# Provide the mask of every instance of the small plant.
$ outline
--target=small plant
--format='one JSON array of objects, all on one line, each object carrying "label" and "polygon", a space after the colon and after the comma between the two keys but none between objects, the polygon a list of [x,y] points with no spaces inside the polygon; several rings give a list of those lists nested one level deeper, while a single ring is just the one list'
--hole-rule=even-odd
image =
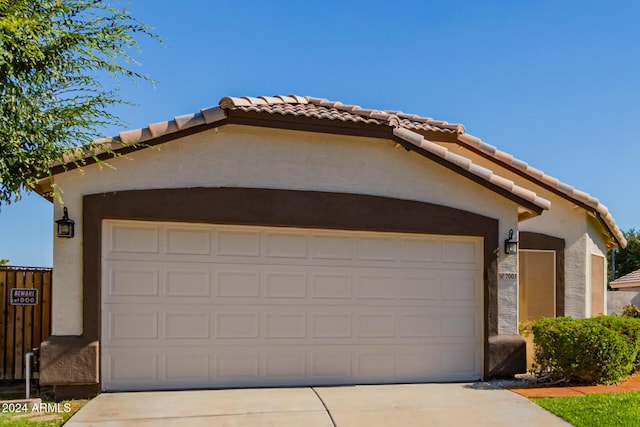
[{"label": "small plant", "polygon": [[623,314],[622,312],[623,317],[630,318],[640,318],[640,308],[637,306],[633,304],[629,304],[629,305],[623,307]]},{"label": "small plant", "polygon": [[531,321],[521,322],[518,322],[518,330],[520,335],[524,337],[529,337],[532,333],[532,323]]}]

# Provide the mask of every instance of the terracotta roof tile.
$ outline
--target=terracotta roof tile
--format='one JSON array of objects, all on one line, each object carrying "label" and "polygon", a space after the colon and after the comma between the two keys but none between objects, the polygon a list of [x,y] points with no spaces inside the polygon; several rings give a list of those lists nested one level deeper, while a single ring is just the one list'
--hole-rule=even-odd
[{"label": "terracotta roof tile", "polygon": [[482,178],[488,180],[490,179],[490,177],[493,173],[492,171],[476,164],[472,164],[469,169],[469,171]]},{"label": "terracotta roof tile", "polygon": [[203,109],[200,111],[204,118],[205,122],[207,124],[222,120],[226,118],[226,114],[225,110],[219,107],[211,107]]},{"label": "terracotta roof tile", "polygon": [[480,143],[485,151],[494,154],[497,149],[496,147],[489,144],[487,144],[483,142]]},{"label": "terracotta roof tile", "polygon": [[252,105],[250,101],[244,98],[232,97],[223,97],[219,102],[219,106],[222,108],[231,108],[235,107]]},{"label": "terracotta roof tile", "polygon": [[287,100],[285,101],[282,97],[268,96],[259,97],[262,99],[268,104],[280,104],[290,102],[297,102],[294,100]]},{"label": "terracotta roof tile", "polygon": [[264,98],[258,97],[243,97],[253,105],[269,105],[269,104]]},{"label": "terracotta roof tile", "polygon": [[148,128],[143,128],[141,129],[137,129],[125,131],[119,133],[119,140],[124,144],[135,144],[144,142],[154,138]]},{"label": "terracotta roof tile", "polygon": [[193,113],[195,114],[190,114],[178,116],[174,118],[177,128],[181,130],[200,125],[205,123],[204,116],[200,113]]},{"label": "terracotta roof tile", "polygon": [[155,138],[163,135],[175,132],[179,129],[174,121],[162,121],[164,122],[159,122],[151,124],[150,123],[148,127],[152,136]]},{"label": "terracotta roof tile", "polygon": [[[424,140],[423,136],[419,134],[400,127],[393,129],[393,134],[410,143],[416,146],[420,146]],[[440,153],[436,153],[441,157],[445,155],[446,151],[445,147],[441,147],[442,149]]]},{"label": "terracotta roof tile", "polygon": [[445,156],[445,159],[463,168],[463,169],[470,170],[471,165],[473,162],[469,159],[465,157],[455,153],[448,151]]},{"label": "terracotta roof tile", "polygon": [[518,165],[516,166],[520,168],[524,168],[528,167],[528,164],[525,162],[518,159],[513,159],[512,161],[514,165]]},{"label": "terracotta roof tile", "polygon": [[263,113],[311,117],[321,119],[335,120],[344,122],[349,121],[358,123],[362,123],[382,125],[387,124],[388,116],[374,115],[373,111],[368,115],[362,115],[358,109],[357,114],[339,110],[335,108],[310,104],[300,104],[252,105],[241,105],[232,108],[234,109],[249,112],[249,111]]}]

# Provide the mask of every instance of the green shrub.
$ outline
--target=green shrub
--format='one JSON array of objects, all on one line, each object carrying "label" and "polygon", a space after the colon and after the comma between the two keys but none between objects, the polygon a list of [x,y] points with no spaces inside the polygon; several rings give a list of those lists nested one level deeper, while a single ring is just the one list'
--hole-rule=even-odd
[{"label": "green shrub", "polygon": [[640,308],[637,306],[633,304],[629,304],[629,305],[623,307],[623,313],[622,315],[627,318],[640,318]]},{"label": "green shrub", "polygon": [[612,316],[600,316],[593,318],[593,321],[599,322],[603,326],[616,332],[632,346],[632,365],[629,372],[636,372],[640,366],[640,319]]},{"label": "green shrub", "polygon": [[633,372],[637,367],[638,355],[640,347],[640,320],[606,316],[587,319],[572,319],[567,317],[553,318],[543,318],[534,322],[532,326],[535,348],[535,360],[541,370],[550,374],[552,379],[581,383],[614,383]]}]

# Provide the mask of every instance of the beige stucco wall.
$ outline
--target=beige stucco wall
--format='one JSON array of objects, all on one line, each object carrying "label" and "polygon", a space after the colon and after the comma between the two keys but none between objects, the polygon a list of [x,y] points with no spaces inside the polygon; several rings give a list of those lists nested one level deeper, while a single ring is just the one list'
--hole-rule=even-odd
[{"label": "beige stucco wall", "polygon": [[587,298],[589,294],[588,289],[590,276],[589,261],[587,254],[587,243],[588,239],[586,214],[584,210],[574,207],[566,200],[549,192],[545,191],[543,197],[551,201],[551,208],[541,216],[524,221],[520,225],[520,231],[527,231],[541,233],[565,239],[565,315],[577,318],[582,318],[588,316]]},{"label": "beige stucco wall", "polygon": [[640,306],[640,291],[636,290],[628,291],[621,290],[621,291],[606,291],[607,306],[607,314],[613,314],[622,315],[623,307],[627,305],[632,304]]},{"label": "beige stucco wall", "polygon": [[[517,204],[415,153],[394,147],[393,142],[376,139],[229,125],[180,139],[109,161],[112,168],[94,165],[60,174],[55,177],[70,215],[76,222],[76,239],[54,239],[53,335],[77,335],[82,333],[82,195],[123,190],[161,188],[212,187],[223,186],[311,190],[367,194],[428,202],[462,209],[499,219],[500,241],[505,239],[509,229],[517,230]],[[499,284],[500,333],[517,333],[517,285],[502,280]],[[499,271],[517,272],[516,256],[506,256],[501,250]],[[54,209],[55,218],[62,216],[62,207],[56,202]]]},{"label": "beige stucco wall", "polygon": [[[525,187],[532,189],[540,196],[550,201],[551,205],[550,209],[539,216],[528,219],[519,224],[519,231],[525,231],[541,233],[565,239],[565,315],[579,318],[588,317],[590,313],[590,295],[591,285],[590,254],[606,254],[606,244],[602,232],[602,227],[583,209],[576,206],[568,200],[540,187],[533,187],[532,183],[519,175],[504,169],[495,172]],[[495,163],[464,149],[461,153],[481,165],[495,169]]]}]

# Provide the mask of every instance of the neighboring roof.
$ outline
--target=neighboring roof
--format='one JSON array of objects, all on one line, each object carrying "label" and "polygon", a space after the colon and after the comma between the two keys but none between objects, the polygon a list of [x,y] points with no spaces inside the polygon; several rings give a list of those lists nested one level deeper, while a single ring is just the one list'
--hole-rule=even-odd
[{"label": "neighboring roof", "polygon": [[[442,159],[445,163],[461,169],[474,177],[499,188],[532,205],[539,211],[550,208],[550,202],[528,189],[524,188],[465,157],[427,139],[453,141],[484,154],[500,164],[514,168],[534,182],[565,196],[587,210],[592,210],[602,221],[605,227],[623,248],[627,242],[606,207],[595,198],[533,168],[527,164],[465,132],[465,126],[404,113],[399,111],[364,109],[356,105],[348,105],[323,99],[306,96],[290,95],[286,96],[238,97],[224,97],[219,102],[219,106],[202,109],[197,113],[176,117],[172,120],[150,124],[146,127],[122,132],[116,138],[99,141],[90,152],[85,151],[72,158],[65,158],[64,162],[52,168],[53,175],[74,166],[74,160],[82,159],[90,161],[92,157],[98,157],[108,150],[117,151],[129,151],[140,149],[192,129],[205,125],[211,126],[226,124],[230,111],[258,114],[327,120],[335,122],[378,126],[389,129],[393,138],[407,147],[417,148],[418,152]],[[100,144],[107,149],[100,149]]]},{"label": "neighboring roof", "polygon": [[615,289],[633,288],[640,287],[640,268],[619,278],[609,283],[609,286]]}]

